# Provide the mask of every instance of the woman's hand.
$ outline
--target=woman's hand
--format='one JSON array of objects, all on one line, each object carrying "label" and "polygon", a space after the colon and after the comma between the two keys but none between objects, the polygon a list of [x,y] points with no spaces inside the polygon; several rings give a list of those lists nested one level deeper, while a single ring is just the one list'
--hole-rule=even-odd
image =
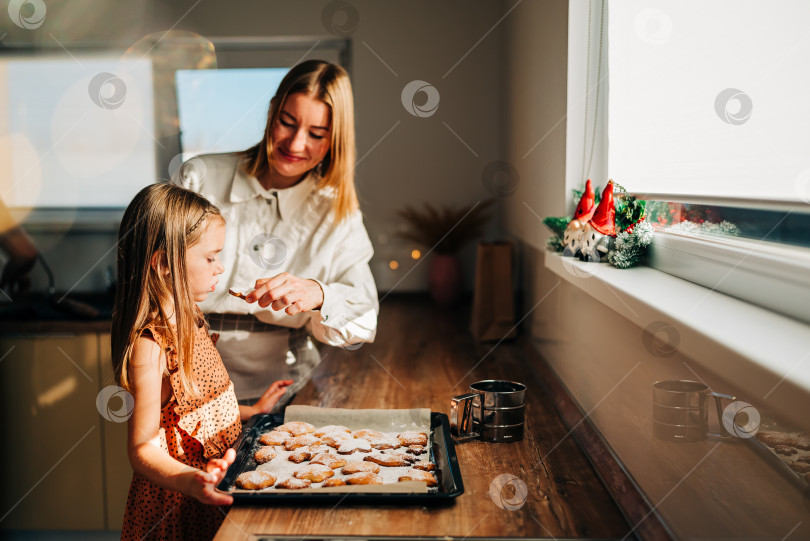
[{"label": "woman's hand", "polygon": [[288,386],[292,384],[294,380],[278,380],[271,384],[262,396],[253,406],[255,413],[265,413],[269,412],[282,396],[285,392]]},{"label": "woman's hand", "polygon": [[215,490],[216,485],[223,479],[228,468],[233,462],[235,458],[235,452],[232,448],[227,450],[224,456],[220,459],[212,459],[205,465],[204,470],[194,470],[189,472],[186,487],[186,493],[205,504],[218,505],[229,505],[233,503],[232,496],[220,493]]},{"label": "woman's hand", "polygon": [[288,273],[282,273],[270,278],[256,280],[255,290],[248,294],[245,300],[249,303],[258,302],[262,308],[269,306],[274,310],[278,311],[283,309],[289,315],[319,309],[324,303],[324,293],[317,281],[309,279],[303,279]]},{"label": "woman's hand", "polygon": [[268,413],[278,401],[286,391],[288,386],[292,384],[294,380],[278,380],[271,384],[259,400],[253,406],[240,405],[240,418],[244,423],[254,415],[264,413]]}]

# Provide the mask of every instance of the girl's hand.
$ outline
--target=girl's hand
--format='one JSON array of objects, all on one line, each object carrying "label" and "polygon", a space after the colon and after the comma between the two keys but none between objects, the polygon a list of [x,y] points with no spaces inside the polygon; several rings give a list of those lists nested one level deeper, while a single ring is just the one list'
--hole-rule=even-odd
[{"label": "girl's hand", "polygon": [[262,308],[269,306],[275,311],[284,310],[289,315],[319,309],[324,303],[324,292],[316,281],[308,279],[303,279],[288,273],[282,273],[270,278],[260,279],[255,282],[255,290],[249,293],[245,299],[249,304],[257,301]]},{"label": "girl's hand", "polygon": [[215,490],[216,485],[223,479],[228,468],[233,462],[235,458],[235,450],[231,448],[227,450],[224,456],[220,459],[212,459],[205,465],[204,470],[195,470],[190,473],[187,486],[187,493],[203,503],[214,505],[229,505],[233,503],[233,497],[229,495],[220,493]]}]

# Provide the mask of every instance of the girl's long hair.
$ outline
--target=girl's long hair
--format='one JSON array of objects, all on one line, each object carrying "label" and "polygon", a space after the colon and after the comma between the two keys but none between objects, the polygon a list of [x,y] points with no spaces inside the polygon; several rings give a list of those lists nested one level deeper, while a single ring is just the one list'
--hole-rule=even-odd
[{"label": "girl's long hair", "polygon": [[351,84],[347,73],[342,67],[320,60],[309,60],[296,65],[284,77],[270,103],[264,139],[242,153],[245,172],[260,179],[272,166],[272,131],[289,96],[300,93],[314,96],[328,106],[331,112],[331,142],[326,158],[315,168],[320,174],[318,188],[326,189],[334,195],[332,210],[338,223],[359,208],[354,179],[354,171],[356,154],[353,97]]},{"label": "girl's long hair", "polygon": [[[166,184],[153,184],[139,191],[126,210],[119,228],[117,263],[117,283],[111,333],[111,349],[113,370],[117,384],[131,392],[133,383],[129,375],[129,364],[133,346],[145,326],[153,322],[168,333],[176,347],[181,385],[185,393],[192,397],[199,397],[199,392],[192,376],[192,358],[195,329],[204,323],[191,295],[187,281],[186,250],[197,243],[212,217],[222,218],[219,210],[202,196],[177,186]],[[164,312],[164,304],[174,304],[176,329],[168,322],[172,315]],[[157,264],[151,264],[154,256]]]}]

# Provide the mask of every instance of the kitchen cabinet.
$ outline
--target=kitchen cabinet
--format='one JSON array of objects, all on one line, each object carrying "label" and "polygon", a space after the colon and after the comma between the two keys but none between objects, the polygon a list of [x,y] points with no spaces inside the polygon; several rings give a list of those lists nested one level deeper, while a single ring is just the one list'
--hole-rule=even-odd
[{"label": "kitchen cabinet", "polygon": [[[127,453],[127,422],[114,422],[105,420],[103,427],[104,464],[104,477],[106,500],[106,529],[117,530],[121,528],[132,472]],[[99,343],[100,351],[101,388],[114,384],[113,372],[110,362],[110,341],[108,334],[103,336]],[[119,407],[111,403],[112,408]]]},{"label": "kitchen cabinet", "polygon": [[6,440],[3,453],[5,468],[0,511],[0,526],[4,529],[39,529],[84,530],[119,529],[131,472],[126,455],[126,423],[115,423],[103,419],[95,405],[99,392],[112,381],[109,365],[109,334],[105,332],[72,332],[60,333],[36,332],[0,335],[0,372],[3,434]]}]

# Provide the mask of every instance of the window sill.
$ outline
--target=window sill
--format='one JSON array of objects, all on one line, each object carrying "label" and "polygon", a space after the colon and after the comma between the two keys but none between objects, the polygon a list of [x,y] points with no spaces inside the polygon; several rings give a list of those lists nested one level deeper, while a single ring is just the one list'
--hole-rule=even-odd
[{"label": "window sill", "polygon": [[748,302],[810,324],[810,249],[733,237],[702,237],[662,231],[657,231],[655,241],[650,248],[649,266],[677,277]]},{"label": "window sill", "polygon": [[656,321],[671,325],[676,333],[678,350],[699,365],[727,379],[747,393],[748,402],[756,400],[792,421],[803,422],[810,388],[810,371],[805,368],[810,362],[810,326],[798,321],[647,267],[620,270],[607,264],[586,263],[546,251],[545,266],[560,277],[643,329]]}]

